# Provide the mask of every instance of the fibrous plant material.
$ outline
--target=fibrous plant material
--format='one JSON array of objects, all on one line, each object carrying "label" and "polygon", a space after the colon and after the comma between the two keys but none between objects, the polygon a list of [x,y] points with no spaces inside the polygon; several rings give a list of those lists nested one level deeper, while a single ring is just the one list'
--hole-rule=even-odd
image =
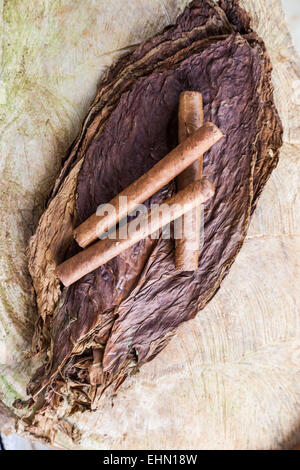
[{"label": "fibrous plant material", "polygon": [[[249,17],[236,1],[223,0],[217,5],[209,0],[199,0],[191,3],[173,26],[142,44],[120,60],[108,73],[104,79],[79,136],[74,144],[57,181],[47,208],[30,243],[29,260],[40,315],[34,339],[34,350],[47,352],[45,363],[29,384],[28,393],[34,397],[39,396],[39,420],[67,400],[70,412],[94,408],[106,388],[113,383],[115,390],[131,371],[152,359],[164,348],[179,324],[192,318],[212,299],[243,245],[250,219],[265,184],[278,162],[279,149],[282,143],[282,127],[273,100],[273,88],[271,82],[271,65],[263,41],[251,30]],[[152,240],[148,237],[73,285],[62,290],[55,272],[57,265],[78,251],[72,235],[74,229],[94,213],[99,205],[108,202],[153,166],[178,144],[177,112],[180,93],[186,90],[200,91],[203,96],[204,119],[215,123],[226,137],[205,154],[203,173],[215,186],[215,195],[205,206],[204,244],[199,253],[199,269],[194,272],[179,272],[174,268],[174,240]],[[147,204],[162,202],[174,193],[175,185],[171,183],[148,200]]]}]

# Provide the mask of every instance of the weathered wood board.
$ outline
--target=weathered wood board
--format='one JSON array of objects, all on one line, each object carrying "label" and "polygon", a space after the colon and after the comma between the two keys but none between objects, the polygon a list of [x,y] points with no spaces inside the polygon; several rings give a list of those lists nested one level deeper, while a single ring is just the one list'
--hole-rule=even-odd
[{"label": "weathered wood board", "polygon": [[[255,28],[266,42],[274,67],[273,78],[277,104],[285,129],[284,144],[279,165],[268,184],[260,202],[243,249],[216,297],[196,319],[182,326],[168,347],[152,362],[143,367],[140,373],[128,380],[114,399],[107,397],[98,412],[74,415],[71,420],[83,434],[79,448],[118,449],[140,448],[145,449],[267,449],[290,448],[300,439],[300,325],[299,292],[300,268],[300,200],[299,195],[300,153],[300,67],[287,30],[279,0],[242,0],[241,4],[252,14]],[[0,400],[10,409],[15,398],[25,398],[25,385],[36,366],[30,359],[24,360],[29,349],[35,314],[34,297],[26,265],[26,246],[44,206],[44,202],[58,171],[61,159],[77,133],[94,95],[102,73],[124,50],[150,36],[172,22],[189,0],[98,0],[71,0],[11,0],[3,4],[1,19],[4,32],[0,50],[3,74],[0,82],[1,180],[0,270],[1,276],[0,305]],[[56,445],[75,448],[74,444],[60,432]]]}]

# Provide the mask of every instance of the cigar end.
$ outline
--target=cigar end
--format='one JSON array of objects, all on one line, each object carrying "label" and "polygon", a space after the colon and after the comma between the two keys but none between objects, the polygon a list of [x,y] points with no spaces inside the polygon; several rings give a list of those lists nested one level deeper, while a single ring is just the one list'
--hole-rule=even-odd
[{"label": "cigar end", "polygon": [[206,127],[211,129],[213,134],[216,138],[216,139],[220,140],[220,139],[225,137],[221,130],[213,123],[211,122],[206,122],[203,127]]},{"label": "cigar end", "polygon": [[79,246],[78,233],[76,229],[74,229],[73,232],[73,237],[74,239],[77,243]]},{"label": "cigar end", "polygon": [[74,229],[73,232],[73,237],[76,242],[80,248],[86,248],[89,244],[90,242],[86,240],[84,233],[80,230]]},{"label": "cigar end", "polygon": [[58,266],[57,267],[54,272],[55,275],[59,280],[65,287],[69,287],[71,284],[65,277],[62,269],[60,268],[64,265],[62,264]]},{"label": "cigar end", "polygon": [[181,92],[180,96],[180,100],[184,100],[185,99],[191,100],[195,99],[201,102],[202,105],[202,93],[197,91],[186,90],[186,91]]},{"label": "cigar end", "polygon": [[213,184],[207,179],[209,178],[203,177],[201,181],[203,195],[204,195],[206,199],[210,199],[214,194],[215,192],[215,188]]},{"label": "cigar end", "polygon": [[183,272],[194,272],[198,270],[198,265],[193,265],[181,264],[176,262],[175,265],[175,267],[176,271]]},{"label": "cigar end", "polygon": [[[198,270],[199,255],[200,237],[200,226],[196,239],[192,242],[193,248],[190,245],[190,241],[185,238],[177,240],[175,240],[175,270],[182,272],[194,272]],[[195,245],[198,245],[196,250]]]}]

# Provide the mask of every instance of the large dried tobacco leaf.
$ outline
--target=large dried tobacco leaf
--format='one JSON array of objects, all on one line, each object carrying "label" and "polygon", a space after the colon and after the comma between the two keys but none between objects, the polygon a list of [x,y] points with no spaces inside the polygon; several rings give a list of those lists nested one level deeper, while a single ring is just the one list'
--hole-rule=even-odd
[{"label": "large dried tobacco leaf", "polygon": [[[36,333],[35,346],[39,349],[47,345],[51,332],[50,362],[37,373],[28,390],[35,394],[52,380],[51,387],[47,390],[45,407],[59,404],[58,390],[73,396],[73,410],[94,403],[108,384],[115,381],[117,386],[128,372],[128,368],[150,360],[162,349],[179,324],[193,317],[215,294],[242,246],[257,199],[278,160],[282,129],[273,101],[271,79],[271,66],[263,43],[249,27],[249,17],[233,2],[221,1],[221,8],[210,1],[194,1],[178,20],[176,25],[140,46],[135,52],[122,58],[105,78],[80,135],[73,147],[54,189],[52,198],[30,246],[30,268],[36,290],[41,319]],[[179,93],[187,88],[203,92],[206,119],[215,122],[227,137],[205,155],[204,173],[216,185],[216,195],[205,207],[205,242],[200,254],[199,269],[196,273],[179,273],[174,270],[173,243],[165,240],[141,242],[61,293],[59,284],[53,273],[56,264],[77,250],[71,240],[71,229],[93,213],[99,204],[107,202],[162,157],[177,144],[177,110]],[[163,200],[175,188],[172,184],[154,196],[155,201]]]},{"label": "large dried tobacco leaf", "polygon": [[[174,57],[166,63],[167,67],[181,60],[194,49],[189,52],[189,46],[196,49],[195,39],[205,41],[199,45],[204,48],[211,42],[207,38],[207,30],[215,36],[221,33],[228,33],[233,32],[233,28],[229,25],[223,11],[211,1],[201,4],[201,16],[198,7],[188,8],[182,16],[183,24],[169,28],[167,32],[154,38],[139,46],[133,54],[122,58],[107,74],[95,100],[82,127],[82,131],[73,145],[70,153],[53,190],[53,196],[59,191],[58,197],[51,201],[48,208],[40,222],[35,236],[32,240],[30,251],[30,267],[37,296],[38,307],[43,319],[48,314],[52,315],[56,303],[60,295],[59,283],[53,273],[56,265],[61,262],[65,255],[65,250],[69,246],[71,237],[71,228],[74,224],[74,207],[77,176],[81,166],[83,157],[94,137],[100,133],[108,117],[124,91],[129,90],[138,77],[151,73],[156,69],[164,68],[163,60],[169,57]],[[192,27],[191,31],[183,29],[188,21]]]}]

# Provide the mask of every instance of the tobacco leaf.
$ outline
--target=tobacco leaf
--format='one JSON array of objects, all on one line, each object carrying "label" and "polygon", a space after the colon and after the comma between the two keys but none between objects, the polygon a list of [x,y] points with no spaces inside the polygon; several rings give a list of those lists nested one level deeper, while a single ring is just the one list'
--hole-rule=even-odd
[{"label": "tobacco leaf", "polygon": [[[44,367],[38,371],[28,387],[28,392],[34,396],[45,388],[45,400],[42,411],[58,406],[63,395],[68,396],[72,412],[95,407],[104,390],[113,382],[116,389],[130,371],[155,357],[166,346],[179,324],[192,318],[209,302],[219,288],[243,244],[252,214],[265,184],[278,162],[279,149],[282,143],[282,127],[274,104],[270,61],[263,42],[250,28],[250,19],[234,0],[222,0],[219,6],[208,0],[198,0],[191,3],[173,26],[142,44],[134,51],[120,59],[103,80],[80,135],[72,147],[29,248],[29,265],[35,288],[40,315],[34,342],[35,350],[47,349],[48,357]],[[205,241],[200,253],[198,272],[193,273],[178,273],[174,267],[173,240],[144,240],[62,292],[54,273],[56,265],[79,250],[72,241],[72,229],[150,168],[177,145],[177,111],[180,92],[186,90],[197,90],[203,94],[205,120],[214,122],[226,137],[205,154],[203,174],[216,186],[215,196],[205,205]],[[176,186],[172,182],[146,203],[160,202],[174,192]]]}]

